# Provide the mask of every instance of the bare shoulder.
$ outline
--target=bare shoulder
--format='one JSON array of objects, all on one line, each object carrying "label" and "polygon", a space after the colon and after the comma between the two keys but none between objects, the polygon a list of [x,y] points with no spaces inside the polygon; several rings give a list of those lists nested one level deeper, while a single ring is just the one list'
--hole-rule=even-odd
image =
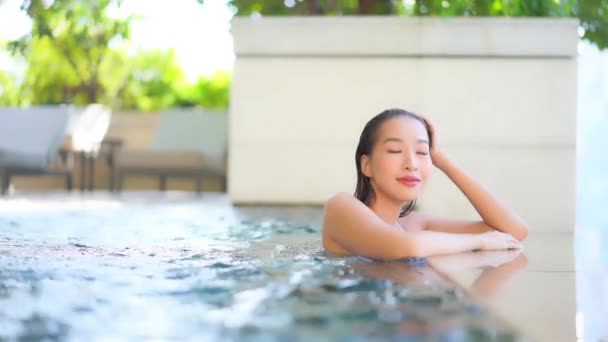
[{"label": "bare shoulder", "polygon": [[327,200],[324,210],[323,227],[323,242],[324,248],[332,254],[338,256],[344,256],[352,254],[339,241],[346,236],[345,229],[353,229],[353,223],[368,220],[372,220],[374,215],[372,211],[359,200],[352,195],[344,192],[341,192],[334,195]]},{"label": "bare shoulder", "polygon": [[340,225],[344,219],[359,219],[367,217],[368,219],[372,219],[376,217],[372,210],[351,194],[340,192],[328,199],[325,205],[325,214],[324,226],[336,224]]},{"label": "bare shoulder", "polygon": [[358,201],[355,197],[347,193],[341,192],[330,197],[325,204],[324,211],[324,215],[323,230],[325,231],[331,228],[337,224],[340,223],[335,221],[341,216],[348,212],[350,207],[354,205],[353,201]]},{"label": "bare shoulder", "polygon": [[344,207],[355,206],[361,202],[352,195],[344,192],[339,192],[334,195],[328,199],[325,205],[325,210],[337,210],[344,209]]}]

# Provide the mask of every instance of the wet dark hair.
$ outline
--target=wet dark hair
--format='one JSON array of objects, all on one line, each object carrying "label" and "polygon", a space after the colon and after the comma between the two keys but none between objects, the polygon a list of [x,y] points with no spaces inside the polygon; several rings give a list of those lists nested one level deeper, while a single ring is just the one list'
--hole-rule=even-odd
[{"label": "wet dark hair", "polygon": [[[363,174],[361,164],[361,159],[363,155],[370,155],[378,137],[378,133],[382,123],[390,119],[398,117],[409,117],[420,121],[424,126],[429,136],[429,145],[432,146],[432,142],[430,138],[429,129],[428,125],[422,117],[411,112],[402,109],[395,108],[385,110],[371,119],[365,126],[361,134],[355,155],[357,174],[357,182],[354,196],[366,205],[371,206],[375,200],[375,194],[369,178]],[[414,200],[402,208],[399,217],[403,217],[412,212],[416,204],[416,200]]]}]

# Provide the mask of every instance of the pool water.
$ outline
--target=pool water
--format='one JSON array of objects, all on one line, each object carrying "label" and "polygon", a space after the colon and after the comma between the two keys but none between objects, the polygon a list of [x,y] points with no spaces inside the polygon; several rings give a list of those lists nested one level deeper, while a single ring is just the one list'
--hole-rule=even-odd
[{"label": "pool water", "polygon": [[375,262],[357,258],[328,258],[322,251],[320,237],[322,209],[317,207],[233,207],[225,196],[210,194],[200,198],[183,195],[143,194],[126,194],[122,197],[65,195],[51,195],[0,200],[0,340],[47,341],[167,340],[226,341],[340,340],[359,341],[396,339],[449,341],[518,340],[523,337],[507,324],[470,299],[464,290],[445,280],[421,258],[392,262]]}]

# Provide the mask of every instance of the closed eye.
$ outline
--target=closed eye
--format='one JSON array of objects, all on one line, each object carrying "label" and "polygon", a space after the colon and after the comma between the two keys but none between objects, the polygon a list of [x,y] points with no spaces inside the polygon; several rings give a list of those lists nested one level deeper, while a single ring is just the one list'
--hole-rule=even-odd
[{"label": "closed eye", "polygon": [[[400,153],[403,151],[399,150],[388,150],[388,153]],[[417,152],[417,154],[422,155],[428,155],[428,153],[426,152]]]}]

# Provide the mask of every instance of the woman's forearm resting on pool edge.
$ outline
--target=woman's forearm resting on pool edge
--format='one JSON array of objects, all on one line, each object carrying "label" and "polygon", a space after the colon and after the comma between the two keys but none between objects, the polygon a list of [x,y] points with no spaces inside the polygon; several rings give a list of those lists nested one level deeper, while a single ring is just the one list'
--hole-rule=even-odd
[{"label": "woman's forearm resting on pool edge", "polygon": [[394,230],[389,234],[378,234],[374,236],[356,236],[356,232],[345,239],[338,239],[338,242],[344,246],[350,253],[375,259],[382,260],[392,260],[410,257],[425,257],[429,256],[462,252],[475,250],[483,248],[483,241],[480,234],[459,234],[428,231],[422,231],[406,232]]}]

